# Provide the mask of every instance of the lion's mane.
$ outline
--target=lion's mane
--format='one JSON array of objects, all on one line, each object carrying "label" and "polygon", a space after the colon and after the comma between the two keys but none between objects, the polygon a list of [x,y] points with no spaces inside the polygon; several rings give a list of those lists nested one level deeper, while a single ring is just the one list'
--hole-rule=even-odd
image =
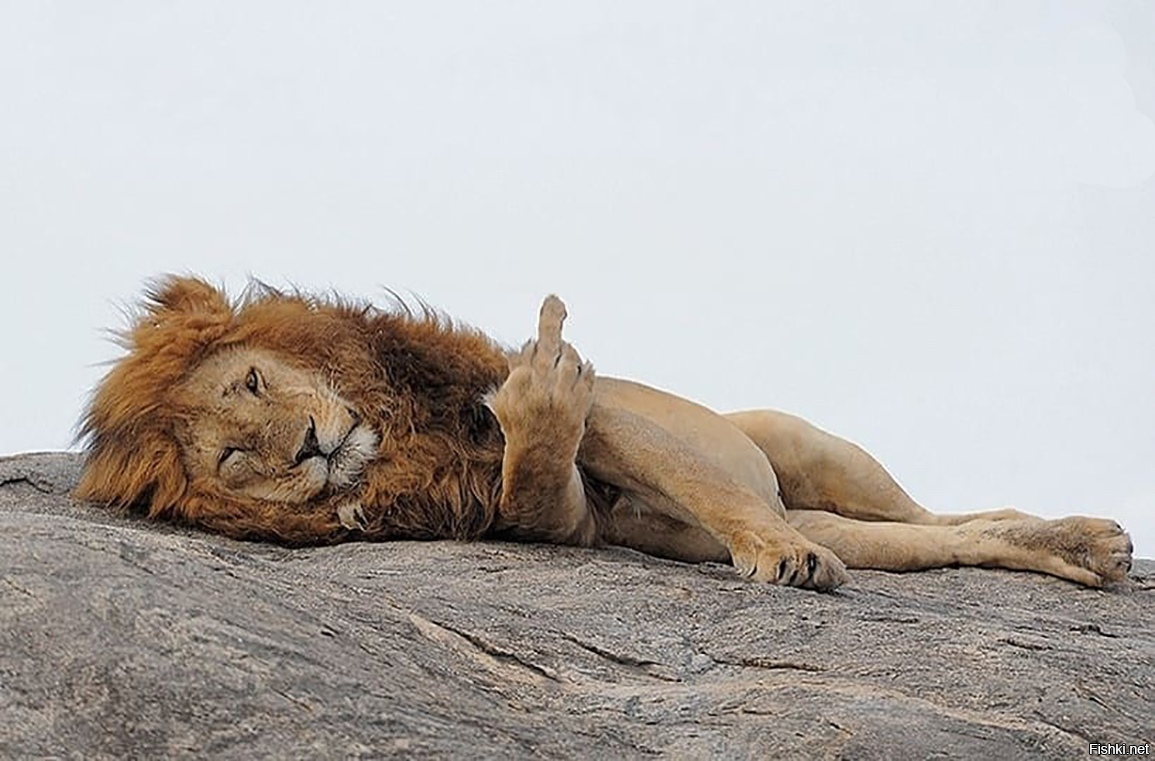
[{"label": "lion's mane", "polygon": [[[484,395],[501,384],[508,371],[504,351],[481,332],[458,325],[427,308],[414,310],[400,303],[390,310],[329,298],[256,287],[234,302],[205,281],[189,277],[168,277],[150,288],[134,322],[119,338],[126,351],[97,386],[81,422],[80,432],[88,454],[76,497],[196,525],[234,537],[273,540],[291,544],[329,543],[349,538],[474,538],[492,527],[499,497],[503,442],[497,422],[483,403]],[[353,494],[326,494],[305,505],[289,505],[210,494],[189,477],[177,433],[194,411],[175,391],[194,368],[215,352],[229,347],[253,347],[271,351],[293,365],[322,375],[382,435],[377,457],[367,467]],[[356,527],[342,521],[337,509],[353,497],[361,504]]]}]

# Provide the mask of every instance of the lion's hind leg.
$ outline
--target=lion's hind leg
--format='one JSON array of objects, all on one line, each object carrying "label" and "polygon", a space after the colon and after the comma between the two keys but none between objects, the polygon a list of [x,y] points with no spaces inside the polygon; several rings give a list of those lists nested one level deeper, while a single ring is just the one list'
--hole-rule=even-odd
[{"label": "lion's hind leg", "polygon": [[1010,508],[965,514],[935,514],[913,500],[880,463],[860,446],[825,431],[799,417],[772,410],[754,410],[727,414],[726,418],[739,427],[768,457],[779,479],[783,501],[788,509],[826,511],[857,520],[880,521],[926,525],[956,525],[972,521],[1026,520],[1034,517]]},{"label": "lion's hind leg", "polygon": [[1131,566],[1132,545],[1128,536],[1117,523],[1105,519],[1078,517],[1049,520],[1030,518],[1022,520],[976,520],[954,525],[928,525],[859,521],[829,513],[813,511],[787,511],[787,518],[790,524],[809,539],[834,551],[849,568],[895,571],[911,571],[958,565],[990,567],[1042,572],[1091,587],[1098,587],[1123,580]]}]

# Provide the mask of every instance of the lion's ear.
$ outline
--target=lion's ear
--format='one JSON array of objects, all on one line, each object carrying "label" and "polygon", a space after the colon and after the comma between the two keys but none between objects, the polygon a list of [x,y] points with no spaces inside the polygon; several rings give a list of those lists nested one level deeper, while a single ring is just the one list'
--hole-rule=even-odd
[{"label": "lion's ear", "polygon": [[199,278],[188,276],[169,276],[152,284],[146,295],[146,306],[152,317],[161,317],[166,314],[191,315],[231,315],[232,309],[224,293],[219,289]]},{"label": "lion's ear", "polygon": [[147,435],[139,438],[98,432],[93,435],[81,477],[73,493],[75,498],[122,509],[145,507],[153,518],[179,503],[187,488],[187,480],[175,442],[163,436]]}]

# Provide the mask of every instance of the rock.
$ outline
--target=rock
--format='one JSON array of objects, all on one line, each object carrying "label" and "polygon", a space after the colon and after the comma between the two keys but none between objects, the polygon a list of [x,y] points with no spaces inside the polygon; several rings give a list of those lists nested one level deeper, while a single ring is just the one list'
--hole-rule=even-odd
[{"label": "rock", "polygon": [[1097,592],[1041,575],[957,568],[909,575],[859,571],[836,595],[777,588],[738,580],[727,567],[678,564],[627,551],[493,543],[356,544],[303,550],[240,542],[106,512],[66,497],[80,467],[77,454],[20,455],[0,462],[0,757],[345,757],[399,755],[447,757],[638,757],[1045,758],[1084,757],[1090,744],[1155,742],[1155,562],[1140,561],[1129,590]]}]

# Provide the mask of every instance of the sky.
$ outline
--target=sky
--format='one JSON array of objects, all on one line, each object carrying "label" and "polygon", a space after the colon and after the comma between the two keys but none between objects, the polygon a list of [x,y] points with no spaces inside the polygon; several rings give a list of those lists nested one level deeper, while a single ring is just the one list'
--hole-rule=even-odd
[{"label": "sky", "polygon": [[531,336],[542,296],[555,291],[569,304],[568,337],[602,374],[634,378],[725,410],[767,406],[793,412],[865,446],[926,506],[939,512],[1013,506],[1042,515],[1095,514],[1117,518],[1130,530],[1139,555],[1155,557],[1155,11],[1149,0],[1064,0],[936,2],[344,2],[8,2],[0,5],[0,241],[3,260],[0,454],[74,447],[75,424],[91,389],[120,350],[109,340],[148,280],[163,272],[197,273],[238,292],[249,278],[383,301],[387,288],[415,295],[511,345]]}]

